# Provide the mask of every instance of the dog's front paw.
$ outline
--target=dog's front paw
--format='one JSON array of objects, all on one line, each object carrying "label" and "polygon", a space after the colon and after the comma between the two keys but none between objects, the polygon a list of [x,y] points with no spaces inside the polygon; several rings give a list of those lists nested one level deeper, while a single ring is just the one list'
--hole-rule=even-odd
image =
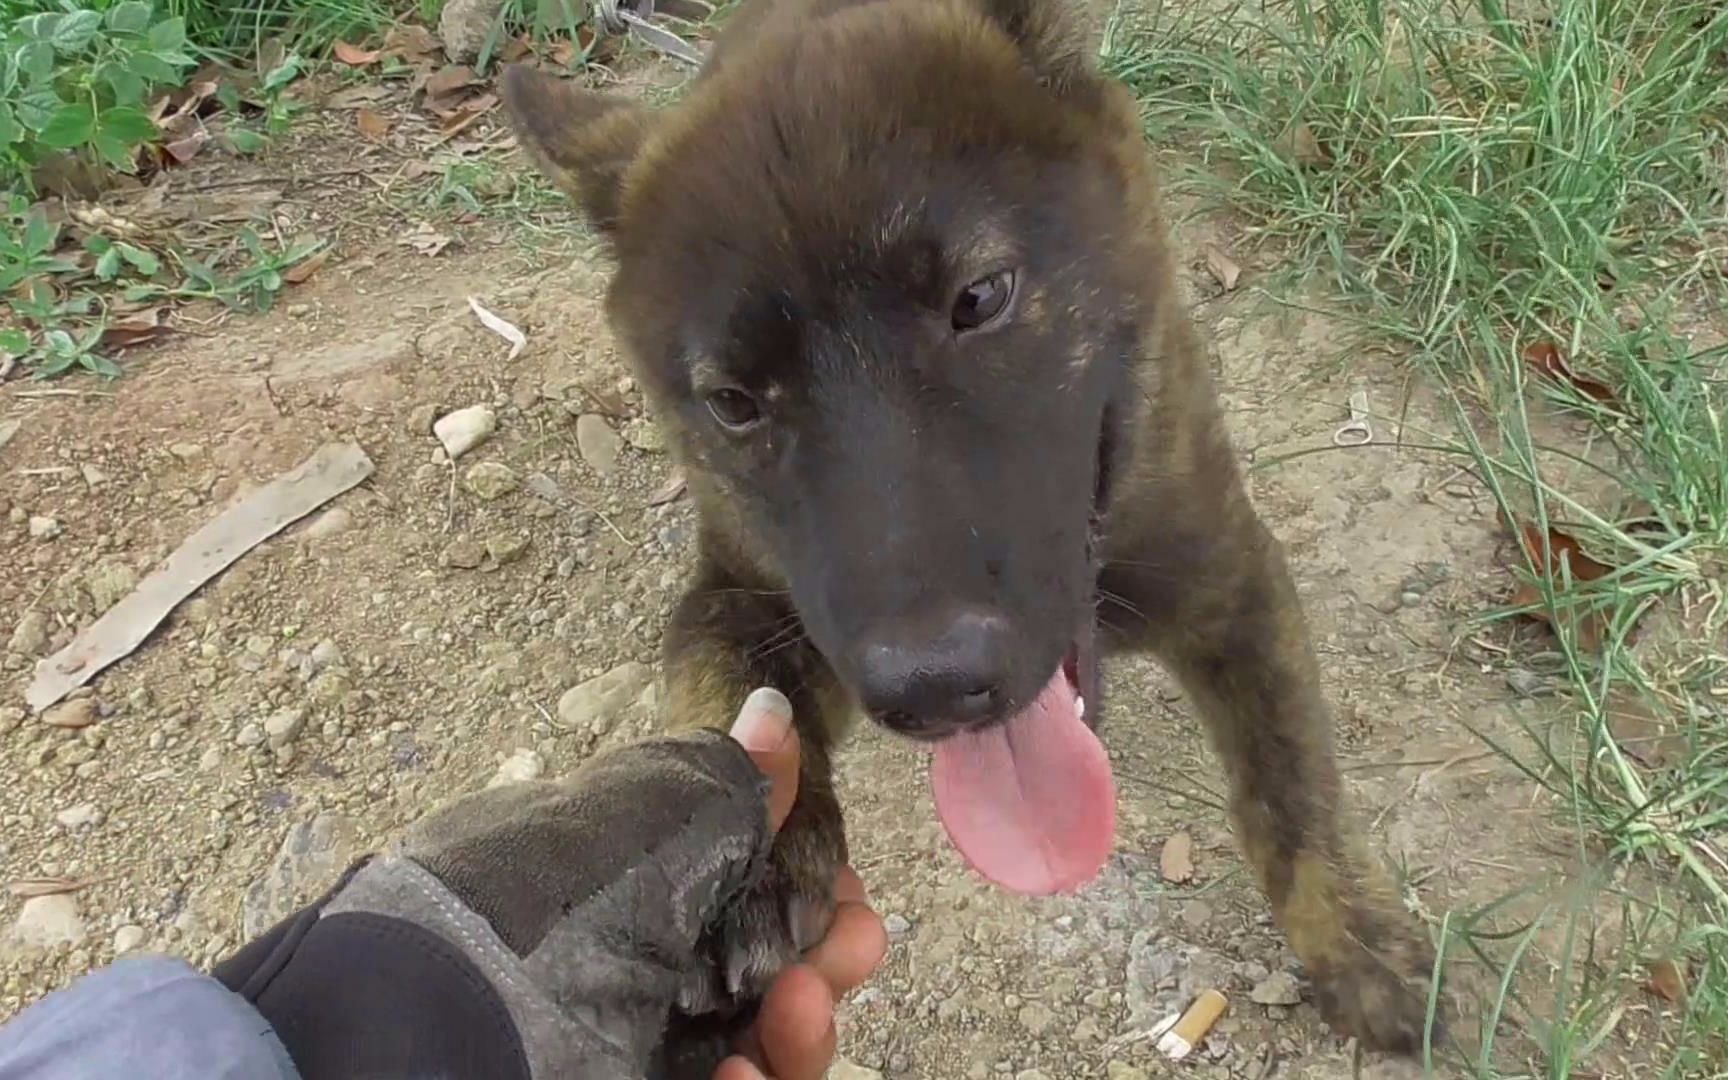
[{"label": "dog's front paw", "polygon": [[778,835],[765,877],[732,903],[708,932],[698,954],[707,957],[711,966],[705,978],[688,983],[680,993],[679,1008],[687,1015],[728,1014],[745,1009],[760,999],[777,976],[827,935],[836,907],[833,893],[836,876],[846,860],[845,844],[837,819],[831,827],[796,813]]},{"label": "dog's front paw", "polygon": [[[1359,900],[1344,911],[1346,935],[1321,963],[1309,965],[1319,1011],[1338,1033],[1358,1038],[1368,1049],[1411,1056],[1421,1051],[1428,1024],[1430,989],[1435,953],[1426,935],[1410,916],[1388,902]],[[1441,1042],[1440,1016],[1435,1015],[1434,1045]]]}]

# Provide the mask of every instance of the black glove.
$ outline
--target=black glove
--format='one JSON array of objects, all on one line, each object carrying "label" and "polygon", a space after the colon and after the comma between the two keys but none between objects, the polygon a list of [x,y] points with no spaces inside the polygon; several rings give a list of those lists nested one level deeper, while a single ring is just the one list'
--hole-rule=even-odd
[{"label": "black glove", "polygon": [[[740,744],[717,730],[639,742],[598,756],[565,781],[514,784],[465,796],[413,826],[398,849],[360,862],[323,898],[289,918],[221,964],[214,974],[257,1006],[283,1040],[305,1079],[397,1076],[455,1078],[708,1077],[750,1016],[685,1019],[673,1006],[697,999],[717,975],[702,940],[704,929],[763,872],[772,841],[764,778]],[[744,709],[792,710],[777,691],[754,693]]]}]

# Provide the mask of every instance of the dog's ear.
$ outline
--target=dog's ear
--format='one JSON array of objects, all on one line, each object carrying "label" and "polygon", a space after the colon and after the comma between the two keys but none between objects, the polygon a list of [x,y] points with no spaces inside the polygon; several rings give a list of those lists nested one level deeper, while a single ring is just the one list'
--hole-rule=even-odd
[{"label": "dog's ear", "polygon": [[1066,96],[1072,91],[1089,89],[1098,76],[1091,58],[1092,29],[1081,9],[1085,5],[1054,0],[982,0],[982,7],[987,17],[1004,31],[1017,45],[1029,65],[1057,96]]},{"label": "dog's ear", "polygon": [[598,231],[611,235],[619,224],[625,174],[646,140],[655,118],[651,110],[636,102],[591,91],[521,64],[507,67],[501,81],[501,95],[508,119],[526,153],[550,180],[577,201]]}]

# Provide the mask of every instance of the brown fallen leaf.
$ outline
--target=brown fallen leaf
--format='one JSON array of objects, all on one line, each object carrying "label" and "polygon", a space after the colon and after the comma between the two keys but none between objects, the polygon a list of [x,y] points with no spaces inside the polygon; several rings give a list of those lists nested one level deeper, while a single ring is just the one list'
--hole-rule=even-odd
[{"label": "brown fallen leaf", "polygon": [[382,85],[362,85],[343,89],[332,94],[325,101],[325,107],[333,109],[352,109],[386,100],[394,95],[390,87]]},{"label": "brown fallen leaf", "polygon": [[430,224],[422,222],[409,232],[400,238],[398,242],[428,257],[433,257],[441,253],[452,242],[452,238],[435,230]]},{"label": "brown fallen leaf", "polygon": [[507,64],[517,62],[530,55],[533,51],[533,43],[528,34],[521,34],[510,40],[501,50],[499,54],[500,61]]},{"label": "brown fallen leaf", "polygon": [[1659,998],[1676,1004],[1684,1002],[1687,992],[1683,962],[1670,959],[1663,959],[1649,963],[1649,977],[1645,985],[1645,989]]},{"label": "brown fallen leaf", "polygon": [[111,348],[124,348],[148,343],[163,337],[171,331],[167,323],[170,309],[165,306],[155,306],[126,314],[110,322],[104,329],[101,344]]},{"label": "brown fallen leaf", "polygon": [[1225,292],[1233,291],[1238,284],[1242,271],[1240,266],[1221,250],[1215,247],[1208,247],[1206,254],[1206,267],[1209,272],[1222,287]]},{"label": "brown fallen leaf", "polygon": [[440,130],[443,138],[447,139],[460,133],[484,115],[498,106],[500,102],[498,97],[489,92],[467,100],[444,116],[440,123]]},{"label": "brown fallen leaf", "polygon": [[338,40],[333,47],[333,54],[338,61],[346,65],[358,67],[367,66],[378,61],[383,54],[383,50],[366,50],[342,40]]},{"label": "brown fallen leaf", "polygon": [[1583,395],[1599,403],[1613,404],[1617,401],[1614,393],[1604,384],[1579,375],[1570,367],[1558,346],[1552,341],[1543,339],[1526,346],[1522,353],[1524,361],[1540,374],[1552,380],[1570,385]]},{"label": "brown fallen leaf", "polygon": [[380,55],[409,59],[428,58],[441,51],[442,46],[435,34],[425,26],[414,24],[397,24],[386,33]]},{"label": "brown fallen leaf", "polygon": [[388,135],[391,129],[391,124],[389,120],[378,113],[368,108],[360,108],[356,114],[356,125],[361,134],[368,139],[375,141],[381,140]]},{"label": "brown fallen leaf", "polygon": [[12,896],[25,899],[76,892],[97,883],[99,879],[90,878],[78,879],[62,877],[40,877],[20,879],[8,883],[6,889]]},{"label": "brown fallen leaf", "polygon": [[449,65],[426,76],[422,86],[425,93],[424,106],[432,112],[444,112],[453,109],[466,96],[466,91],[479,81],[472,68],[464,65]]},{"label": "brown fallen leaf", "polygon": [[1686,740],[1641,700],[1627,692],[1616,690],[1611,693],[1604,707],[1605,721],[1611,735],[1624,752],[1646,768],[1664,769],[1683,761],[1687,748]]},{"label": "brown fallen leaf", "polygon": [[648,505],[654,507],[668,504],[676,501],[684,495],[687,489],[687,480],[682,470],[674,468],[665,481],[649,498]]},{"label": "brown fallen leaf", "polygon": [[[1535,523],[1523,522],[1515,530],[1521,547],[1539,575],[1545,577],[1558,589],[1567,575],[1576,582],[1596,581],[1611,572],[1611,568],[1588,556],[1576,539],[1561,530],[1551,527],[1547,531],[1545,547],[1543,531]],[[1573,629],[1580,644],[1593,651],[1600,645],[1610,626],[1608,613],[1600,609],[1571,610],[1566,614],[1574,620]],[[1543,592],[1536,584],[1526,582],[1518,585],[1509,603],[1517,607],[1534,606],[1525,614],[1538,621],[1552,623],[1549,614],[1542,606]],[[1501,523],[1508,524],[1503,514]]]},{"label": "brown fallen leaf", "polygon": [[1195,870],[1193,859],[1193,841],[1191,835],[1186,832],[1173,833],[1165,842],[1160,853],[1160,871],[1166,881],[1179,884],[1188,882],[1193,878]]},{"label": "brown fallen leaf", "polygon": [[1300,165],[1309,166],[1323,165],[1329,162],[1330,155],[1319,141],[1311,127],[1304,122],[1297,122],[1285,130],[1272,144],[1276,151]]},{"label": "brown fallen leaf", "polygon": [[310,279],[328,260],[331,253],[328,247],[284,269],[281,273],[283,280],[291,284],[300,284]]}]

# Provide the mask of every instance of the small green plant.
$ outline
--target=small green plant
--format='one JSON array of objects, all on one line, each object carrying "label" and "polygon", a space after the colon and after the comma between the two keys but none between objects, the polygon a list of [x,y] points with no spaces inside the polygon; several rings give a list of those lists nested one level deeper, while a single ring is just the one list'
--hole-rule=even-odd
[{"label": "small green plant", "polygon": [[126,0],[102,11],[85,8],[25,15],[0,31],[0,187],[28,189],[32,168],[53,153],[70,152],[87,155],[109,167],[130,173],[134,168],[137,149],[157,137],[157,126],[146,110],[151,97],[163,87],[177,86],[194,60],[187,52],[183,19],[158,17],[149,2]]}]

